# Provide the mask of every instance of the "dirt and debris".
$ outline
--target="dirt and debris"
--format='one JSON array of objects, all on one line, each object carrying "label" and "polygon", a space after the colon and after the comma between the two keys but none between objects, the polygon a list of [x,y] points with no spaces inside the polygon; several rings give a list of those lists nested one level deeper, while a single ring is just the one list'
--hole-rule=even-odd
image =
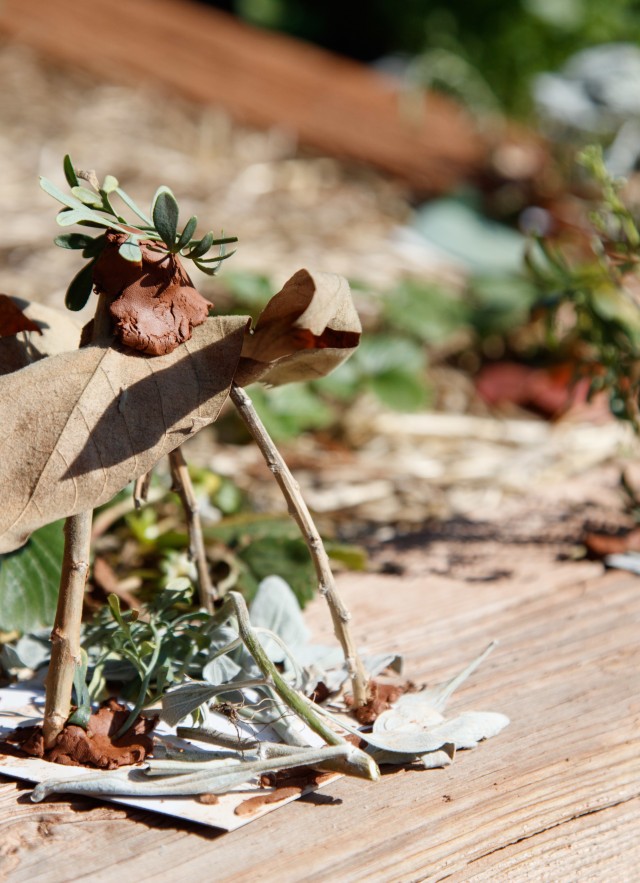
[{"label": "dirt and debris", "polygon": [[120,738],[113,738],[130,715],[128,709],[114,699],[109,699],[102,703],[98,711],[91,715],[86,731],[80,726],[68,724],[58,736],[52,749],[45,750],[42,726],[18,727],[6,740],[9,744],[18,746],[27,755],[68,766],[83,766],[109,770],[142,762],[153,750],[153,731],[158,721],[158,717],[147,717],[139,716],[127,732]]},{"label": "dirt and debris", "polygon": [[[354,710],[355,717],[361,725],[367,725],[373,723],[379,715],[390,708],[395,701],[404,693],[414,689],[414,685],[408,682],[404,684],[396,684],[386,683],[372,678],[368,685],[370,697],[366,704]],[[345,703],[350,707],[353,703],[353,695],[349,693],[345,695]]]}]

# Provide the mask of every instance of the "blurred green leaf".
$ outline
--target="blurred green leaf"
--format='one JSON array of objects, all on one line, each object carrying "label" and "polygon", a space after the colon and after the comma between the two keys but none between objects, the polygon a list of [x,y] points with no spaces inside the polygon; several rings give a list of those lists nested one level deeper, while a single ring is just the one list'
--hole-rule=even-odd
[{"label": "blurred green leaf", "polygon": [[33,631],[39,627],[52,625],[54,617],[59,585],[64,543],[62,528],[63,522],[58,521],[39,529],[33,533],[25,546],[18,550],[0,557],[0,630],[9,631],[16,629],[23,632]]},{"label": "blurred green leaf", "polygon": [[191,259],[195,259],[203,256],[211,248],[214,239],[214,235],[212,231],[209,231],[191,250],[186,256]]},{"label": "blurred green leaf", "polygon": [[178,252],[187,246],[191,240],[196,230],[197,224],[197,216],[191,216],[187,222],[177,243],[175,246],[175,251]]},{"label": "blurred green leaf", "polygon": [[72,194],[84,204],[94,208],[98,208],[102,207],[103,203],[102,197],[95,192],[81,185],[79,185],[71,188]]},{"label": "blurred green leaf", "polygon": [[140,246],[137,239],[131,237],[124,242],[118,249],[118,253],[126,260],[136,264],[142,264],[142,254]]},{"label": "blurred green leaf", "polygon": [[66,249],[79,250],[84,249],[94,241],[94,238],[86,234],[74,232],[75,233],[70,233],[62,234],[54,238],[54,243],[58,246]]},{"label": "blurred green leaf", "polygon": [[118,180],[112,175],[107,175],[104,180],[103,184],[102,189],[104,193],[109,194],[117,190],[119,186]]}]

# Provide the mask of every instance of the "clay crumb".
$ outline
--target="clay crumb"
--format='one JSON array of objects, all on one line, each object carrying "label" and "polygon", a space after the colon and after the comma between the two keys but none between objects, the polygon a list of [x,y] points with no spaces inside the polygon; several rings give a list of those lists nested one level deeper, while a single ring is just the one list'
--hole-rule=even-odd
[{"label": "clay crumb", "polygon": [[128,709],[113,698],[102,703],[98,711],[91,715],[86,732],[81,726],[67,725],[58,736],[53,747],[45,751],[42,726],[19,727],[7,737],[7,742],[17,746],[28,755],[63,765],[94,767],[107,770],[139,763],[153,750],[152,732],[158,721],[157,716],[150,718],[139,716],[129,730],[119,739],[113,738],[129,715]]},{"label": "clay crumb", "polygon": [[[404,684],[390,684],[372,679],[369,683],[370,698],[367,703],[354,711],[355,716],[359,723],[364,725],[373,723],[379,715],[390,708],[395,701],[404,693],[413,690],[413,685],[408,682]],[[353,698],[351,694],[346,694],[345,701],[348,706],[353,705]]]},{"label": "clay crumb", "polygon": [[197,802],[206,805],[215,805],[219,803],[219,799],[218,795],[210,793],[205,793],[197,796]]},{"label": "clay crumb", "polygon": [[303,789],[298,786],[280,787],[268,794],[260,795],[248,799],[244,801],[235,808],[234,813],[240,816],[252,815],[256,813],[265,806],[279,802],[283,800],[300,796]]}]

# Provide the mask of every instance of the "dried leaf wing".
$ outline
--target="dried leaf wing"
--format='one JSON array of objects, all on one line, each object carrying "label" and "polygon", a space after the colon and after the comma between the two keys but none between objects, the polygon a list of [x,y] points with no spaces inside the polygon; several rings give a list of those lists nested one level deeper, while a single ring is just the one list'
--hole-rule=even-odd
[{"label": "dried leaf wing", "polygon": [[[67,313],[45,305],[20,298],[0,295],[0,375],[8,374],[44,357],[50,355],[76,349],[80,340],[80,328]],[[12,322],[11,317],[12,313],[17,322]]]},{"label": "dried leaf wing", "polygon": [[253,331],[246,336],[236,380],[239,385],[247,385],[258,380],[273,385],[316,379],[329,373],[349,357],[358,345],[362,329],[347,280],[336,274],[312,273],[307,270],[300,270],[286,282],[282,290],[271,299],[259,317]]},{"label": "dried leaf wing", "polygon": [[238,363],[247,320],[243,317],[212,317],[194,330],[192,339],[167,355],[152,358],[117,346],[94,345],[51,357],[0,378],[1,417],[4,429],[0,451],[0,494],[4,502],[0,514],[0,552],[8,552],[22,545],[33,530],[49,522],[103,504],[132,480],[150,470],[158,460],[217,417],[229,391]]}]

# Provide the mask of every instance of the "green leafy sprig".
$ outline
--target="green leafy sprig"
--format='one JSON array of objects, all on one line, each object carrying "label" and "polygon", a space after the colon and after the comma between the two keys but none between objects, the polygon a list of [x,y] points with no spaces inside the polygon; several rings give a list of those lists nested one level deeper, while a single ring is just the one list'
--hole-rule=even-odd
[{"label": "green leafy sprig", "polygon": [[[191,216],[179,231],[179,206],[171,190],[164,185],[159,187],[154,196],[149,214],[140,209],[133,199],[122,189],[114,176],[108,174],[101,185],[94,172],[76,170],[68,154],[63,161],[64,174],[70,189],[70,195],[65,193],[43,176],[39,181],[42,189],[64,206],[57,215],[57,223],[63,227],[76,225],[125,233],[127,237],[118,250],[124,259],[136,264],[142,264],[141,242],[156,242],[159,249],[191,260],[206,275],[215,276],[222,262],[235,252],[226,252],[226,246],[237,241],[237,237],[215,237],[211,230],[200,238],[196,238],[197,216]],[[75,276],[68,288],[65,301],[68,309],[77,310],[84,308],[92,289],[94,266],[106,243],[106,235],[102,233],[95,236],[76,232],[62,234],[54,239],[56,245],[68,249],[80,250],[89,263]],[[136,216],[134,221],[129,220],[113,207],[115,196]],[[208,251],[218,246],[218,255],[207,257]]]}]

